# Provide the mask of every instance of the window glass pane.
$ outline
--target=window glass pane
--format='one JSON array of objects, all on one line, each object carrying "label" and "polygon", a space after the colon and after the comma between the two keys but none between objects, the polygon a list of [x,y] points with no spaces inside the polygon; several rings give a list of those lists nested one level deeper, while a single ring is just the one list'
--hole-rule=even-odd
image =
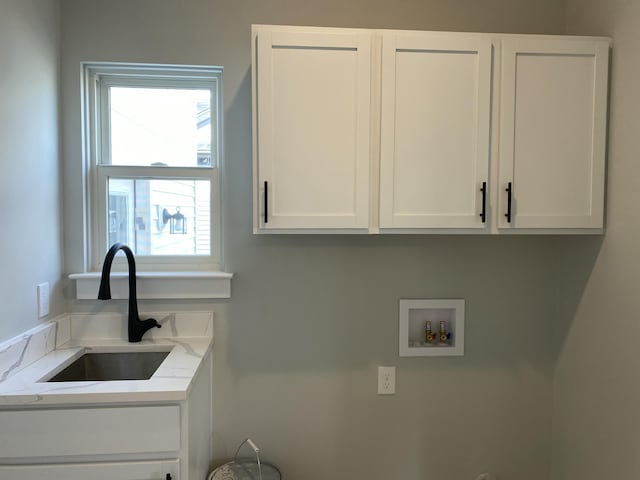
[{"label": "window glass pane", "polygon": [[[110,104],[109,113],[111,165],[139,165],[196,166],[211,167],[211,91],[206,89],[148,88],[125,87],[109,87]],[[103,159],[105,164],[110,159]]]},{"label": "window glass pane", "polygon": [[152,179],[108,178],[108,245],[121,241],[131,247],[137,255],[209,255],[211,246],[210,203],[210,180],[179,179],[163,180]]}]

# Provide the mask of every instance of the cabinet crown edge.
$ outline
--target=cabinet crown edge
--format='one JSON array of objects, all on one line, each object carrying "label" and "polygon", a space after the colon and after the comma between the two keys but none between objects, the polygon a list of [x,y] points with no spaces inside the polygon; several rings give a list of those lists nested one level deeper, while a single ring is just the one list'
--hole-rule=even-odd
[{"label": "cabinet crown edge", "polygon": [[606,42],[610,48],[613,43],[612,37],[603,36],[573,35],[562,34],[530,33],[487,32],[475,31],[426,30],[350,27],[295,25],[252,24],[251,29],[252,35],[262,32],[319,33],[357,33],[370,34],[371,36],[388,34],[419,35],[427,33],[437,35],[456,35],[491,38],[496,40],[508,38],[513,39],[519,38],[526,39],[545,39],[566,40]]}]

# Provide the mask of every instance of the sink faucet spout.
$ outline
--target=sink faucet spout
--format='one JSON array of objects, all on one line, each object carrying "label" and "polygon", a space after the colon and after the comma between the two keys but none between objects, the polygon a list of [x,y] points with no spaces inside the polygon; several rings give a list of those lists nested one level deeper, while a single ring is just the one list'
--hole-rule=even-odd
[{"label": "sink faucet spout", "polygon": [[121,243],[114,243],[110,248],[105,257],[103,265],[101,280],[98,293],[98,299],[103,300],[111,300],[110,277],[111,267],[115,256],[120,249],[125,253],[128,263],[129,291],[128,332],[129,342],[140,342],[145,332],[151,328],[162,328],[155,319],[140,320],[138,310],[137,302],[136,271],[135,258],[133,252],[128,246]]}]

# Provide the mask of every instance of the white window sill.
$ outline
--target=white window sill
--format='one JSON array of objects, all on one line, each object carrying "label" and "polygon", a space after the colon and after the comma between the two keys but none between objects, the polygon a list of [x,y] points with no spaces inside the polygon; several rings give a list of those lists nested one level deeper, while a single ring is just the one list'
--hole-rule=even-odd
[{"label": "white window sill", "polygon": [[[203,272],[137,272],[137,298],[142,299],[197,299],[230,298],[232,273],[207,271]],[[101,272],[89,272],[68,275],[70,279],[76,281],[76,299],[83,300],[96,300],[101,277]],[[114,299],[128,299],[128,274],[124,272],[111,272],[111,292]]]}]

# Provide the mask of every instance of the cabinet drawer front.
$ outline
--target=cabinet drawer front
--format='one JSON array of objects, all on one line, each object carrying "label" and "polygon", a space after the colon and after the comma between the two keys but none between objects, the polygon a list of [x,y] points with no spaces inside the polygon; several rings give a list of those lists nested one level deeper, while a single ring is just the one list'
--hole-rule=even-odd
[{"label": "cabinet drawer front", "polygon": [[179,459],[167,461],[112,463],[62,464],[52,465],[22,466],[0,466],[0,479],[23,480],[146,480],[165,480],[168,473],[172,480],[179,480]]},{"label": "cabinet drawer front", "polygon": [[180,446],[180,418],[178,406],[97,408],[0,412],[0,423],[3,427],[0,432],[0,458],[14,458],[80,455],[106,455],[111,454],[173,452],[178,451]]}]

